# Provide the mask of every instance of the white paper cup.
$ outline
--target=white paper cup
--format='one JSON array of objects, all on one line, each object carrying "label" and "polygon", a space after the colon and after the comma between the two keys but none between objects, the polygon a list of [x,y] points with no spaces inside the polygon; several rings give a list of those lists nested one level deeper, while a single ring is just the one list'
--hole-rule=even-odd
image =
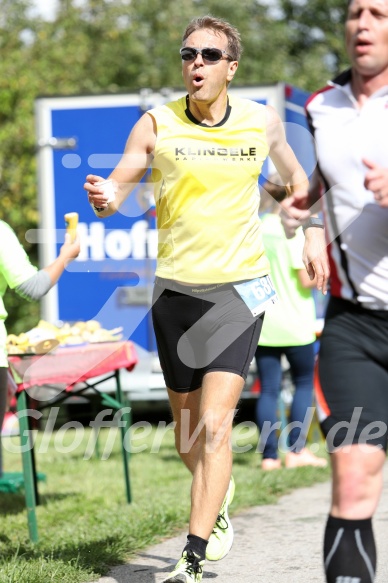
[{"label": "white paper cup", "polygon": [[104,193],[104,195],[108,195],[107,203],[113,202],[115,199],[115,188],[112,180],[106,180],[104,181],[96,182],[95,185],[103,189]]}]

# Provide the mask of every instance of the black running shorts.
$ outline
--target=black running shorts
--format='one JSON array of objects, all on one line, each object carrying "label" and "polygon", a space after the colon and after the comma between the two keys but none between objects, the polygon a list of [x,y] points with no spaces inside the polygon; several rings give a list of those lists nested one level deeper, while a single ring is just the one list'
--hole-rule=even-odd
[{"label": "black running shorts", "polygon": [[239,375],[245,380],[258,343],[263,317],[254,317],[249,309],[231,284],[219,284],[200,287],[187,286],[157,277],[154,285],[152,316],[160,362],[167,387],[176,392],[189,392],[201,387],[204,374],[211,371],[225,371]]},{"label": "black running shorts", "polygon": [[332,297],[329,302],[324,329],[321,339],[318,364],[319,380],[317,391],[317,404],[322,429],[326,437],[329,451],[335,448],[355,443],[365,443],[387,449],[388,405],[388,311],[369,310],[345,300]]}]

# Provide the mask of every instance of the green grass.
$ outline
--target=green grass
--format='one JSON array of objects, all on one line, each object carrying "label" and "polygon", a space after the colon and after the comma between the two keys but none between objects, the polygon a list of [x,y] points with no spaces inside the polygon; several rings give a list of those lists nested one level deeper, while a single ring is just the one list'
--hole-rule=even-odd
[{"label": "green grass", "polygon": [[[42,504],[37,508],[39,542],[34,545],[29,540],[24,495],[0,493],[0,583],[75,583],[90,582],[107,573],[109,567],[124,563],[140,550],[176,533],[187,526],[189,511],[189,491],[191,478],[176,454],[171,430],[165,434],[158,449],[156,440],[159,434],[154,427],[148,436],[137,430],[137,440],[130,443],[138,448],[145,447],[145,451],[131,454],[130,465],[132,504],[126,502],[122,460],[118,434],[115,429],[100,431],[100,456],[85,454],[90,437],[90,429],[82,430],[83,438],[76,448],[72,447],[76,436],[74,430],[54,432],[44,453],[41,431],[37,434],[36,449],[37,470],[46,474],[48,481],[39,483]],[[250,450],[234,454],[234,475],[237,486],[235,498],[231,510],[232,514],[253,505],[273,503],[281,495],[293,489],[329,479],[329,469],[304,468],[265,473],[259,470],[260,454],[256,453],[257,435],[250,435],[248,429],[235,439],[235,446]],[[10,445],[18,446],[19,438],[4,438],[4,471],[21,471],[21,454],[9,452]],[[112,452],[105,461],[100,458],[109,437],[115,436]],[[157,452],[151,453],[152,445]]]}]

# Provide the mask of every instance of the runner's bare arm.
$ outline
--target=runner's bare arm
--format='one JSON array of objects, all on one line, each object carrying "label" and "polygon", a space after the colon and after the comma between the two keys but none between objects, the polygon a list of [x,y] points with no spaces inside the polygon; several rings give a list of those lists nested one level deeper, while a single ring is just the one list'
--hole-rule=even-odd
[{"label": "runner's bare arm", "polygon": [[150,115],[146,113],[140,119],[133,128],[128,138],[124,152],[118,164],[108,178],[113,181],[115,193],[115,200],[107,204],[108,195],[104,194],[104,190],[95,183],[105,180],[103,177],[90,174],[86,177],[84,188],[88,193],[89,201],[94,208],[103,209],[97,212],[97,215],[102,218],[107,217],[115,213],[128,196],[140,181],[150,165],[156,138],[156,131],[153,119]]},{"label": "runner's bare arm", "polygon": [[287,142],[284,125],[277,111],[272,106],[266,105],[267,121],[267,139],[269,147],[269,156],[274,164],[283,181],[289,196],[295,192],[308,190],[308,178],[303,168],[297,159],[291,147]]},{"label": "runner's bare arm", "polygon": [[[309,201],[309,182],[306,174],[297,159],[292,149],[287,142],[284,127],[282,121],[274,108],[267,106],[267,137],[270,150],[269,155],[284,182],[285,186],[290,198],[283,202],[286,204],[290,201]],[[323,229],[317,228],[308,228],[305,234],[305,244],[303,254],[303,259],[310,281],[316,279],[316,288],[326,294],[329,275],[329,266]],[[305,220],[311,215],[309,210],[300,210],[298,220]]]}]

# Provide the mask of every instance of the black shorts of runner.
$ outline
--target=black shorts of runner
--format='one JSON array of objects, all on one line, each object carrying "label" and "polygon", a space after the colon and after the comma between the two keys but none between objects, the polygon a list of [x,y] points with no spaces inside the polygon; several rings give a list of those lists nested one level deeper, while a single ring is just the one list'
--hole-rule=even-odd
[{"label": "black shorts of runner", "polygon": [[202,384],[203,376],[209,371],[226,371],[240,376],[245,380],[258,343],[263,317],[254,317],[249,309],[231,284],[219,284],[200,287],[187,286],[157,277],[154,285],[152,316],[160,362],[167,387],[176,392],[188,392],[198,389]]},{"label": "black shorts of runner", "polygon": [[319,377],[319,385],[317,389],[317,403],[321,426],[327,442],[328,450],[332,451],[336,448],[356,443],[373,445],[387,450],[388,401],[388,311],[366,309],[348,301],[332,297],[329,302],[320,347],[318,363]]}]

